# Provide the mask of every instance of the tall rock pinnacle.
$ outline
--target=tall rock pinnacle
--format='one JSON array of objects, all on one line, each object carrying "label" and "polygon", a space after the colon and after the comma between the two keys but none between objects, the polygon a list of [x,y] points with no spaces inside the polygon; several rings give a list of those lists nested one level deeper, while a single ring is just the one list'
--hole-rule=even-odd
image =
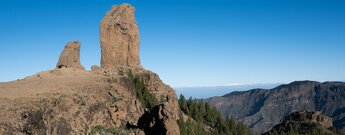
[{"label": "tall rock pinnacle", "polygon": [[81,66],[80,61],[80,42],[78,41],[72,41],[67,43],[63,51],[60,56],[59,60],[56,66],[56,68],[64,68],[62,67],[69,68],[76,68],[85,69]]},{"label": "tall rock pinnacle", "polygon": [[100,41],[102,54],[101,59],[101,68],[109,68],[121,66],[130,67],[140,66],[139,50],[140,46],[138,26],[134,16],[135,9],[131,5],[127,4],[123,4],[118,6],[113,6],[109,12],[105,16],[101,22],[100,27]]}]

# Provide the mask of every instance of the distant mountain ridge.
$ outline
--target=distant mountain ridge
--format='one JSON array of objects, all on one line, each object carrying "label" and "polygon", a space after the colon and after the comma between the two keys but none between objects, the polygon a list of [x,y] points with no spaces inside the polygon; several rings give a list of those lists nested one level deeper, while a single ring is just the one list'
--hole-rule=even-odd
[{"label": "distant mountain ridge", "polygon": [[297,81],[289,84],[279,86],[272,89],[253,89],[248,91],[234,92],[225,95],[221,97],[214,97],[206,100],[212,105],[218,108],[224,116],[231,116],[243,122],[255,131],[261,133],[266,131],[278,124],[279,124],[284,117],[293,112],[307,110],[312,110],[319,111],[324,115],[332,117],[334,127],[338,128],[345,132],[345,82],[326,82],[322,83],[313,81]]},{"label": "distant mountain ridge", "polygon": [[204,99],[216,96],[220,96],[235,91],[242,91],[254,88],[261,88],[268,89],[276,87],[282,84],[280,83],[261,83],[263,84],[257,83],[259,84],[240,84],[224,86],[201,86],[181,87],[176,87],[174,88],[177,94],[178,95],[182,94],[183,95],[186,97],[191,97],[199,99],[203,98]]}]

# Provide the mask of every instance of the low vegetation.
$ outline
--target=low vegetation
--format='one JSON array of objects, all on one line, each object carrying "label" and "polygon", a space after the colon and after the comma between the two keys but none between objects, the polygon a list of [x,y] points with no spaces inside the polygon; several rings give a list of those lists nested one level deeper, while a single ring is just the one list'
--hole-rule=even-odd
[{"label": "low vegetation", "polygon": [[[214,107],[212,107],[207,103],[202,100],[196,100],[191,97],[187,101],[183,95],[180,95],[179,101],[180,109],[182,113],[180,113],[180,119],[178,122],[180,129],[181,135],[252,135],[251,130],[242,123],[236,121],[232,118],[229,117],[223,118],[219,111]],[[188,117],[184,117],[183,115],[184,114]]]}]

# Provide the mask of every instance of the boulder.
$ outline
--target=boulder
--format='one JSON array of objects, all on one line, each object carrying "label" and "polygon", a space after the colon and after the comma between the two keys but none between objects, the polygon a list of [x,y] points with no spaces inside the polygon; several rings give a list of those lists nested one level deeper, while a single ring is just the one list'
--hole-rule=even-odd
[{"label": "boulder", "polygon": [[96,65],[92,65],[91,67],[91,71],[95,72],[96,73],[101,73],[101,68],[100,67]]},{"label": "boulder", "polygon": [[140,66],[139,50],[140,46],[138,26],[134,16],[135,9],[128,4],[123,4],[118,6],[113,6],[109,12],[105,16],[101,22],[100,27],[100,32],[101,56],[101,68],[127,67],[133,67]]},{"label": "boulder", "polygon": [[80,61],[80,42],[78,41],[70,41],[72,42],[68,42],[60,56],[59,60],[56,66],[56,68],[74,68],[85,69],[81,66]]}]

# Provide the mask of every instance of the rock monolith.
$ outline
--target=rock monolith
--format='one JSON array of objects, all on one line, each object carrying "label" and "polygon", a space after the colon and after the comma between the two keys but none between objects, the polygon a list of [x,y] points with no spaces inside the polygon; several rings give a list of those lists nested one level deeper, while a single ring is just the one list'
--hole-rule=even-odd
[{"label": "rock monolith", "polygon": [[59,60],[56,66],[56,68],[75,68],[84,69],[82,65],[81,67],[80,60],[80,42],[78,41],[72,41],[67,43],[63,51],[60,56]]},{"label": "rock monolith", "polygon": [[109,12],[105,16],[101,22],[100,27],[100,36],[101,52],[102,50],[101,57],[101,68],[126,67],[133,67],[140,66],[139,50],[140,46],[138,26],[134,15],[135,9],[131,5],[127,4],[123,4],[118,6],[113,6]]}]

